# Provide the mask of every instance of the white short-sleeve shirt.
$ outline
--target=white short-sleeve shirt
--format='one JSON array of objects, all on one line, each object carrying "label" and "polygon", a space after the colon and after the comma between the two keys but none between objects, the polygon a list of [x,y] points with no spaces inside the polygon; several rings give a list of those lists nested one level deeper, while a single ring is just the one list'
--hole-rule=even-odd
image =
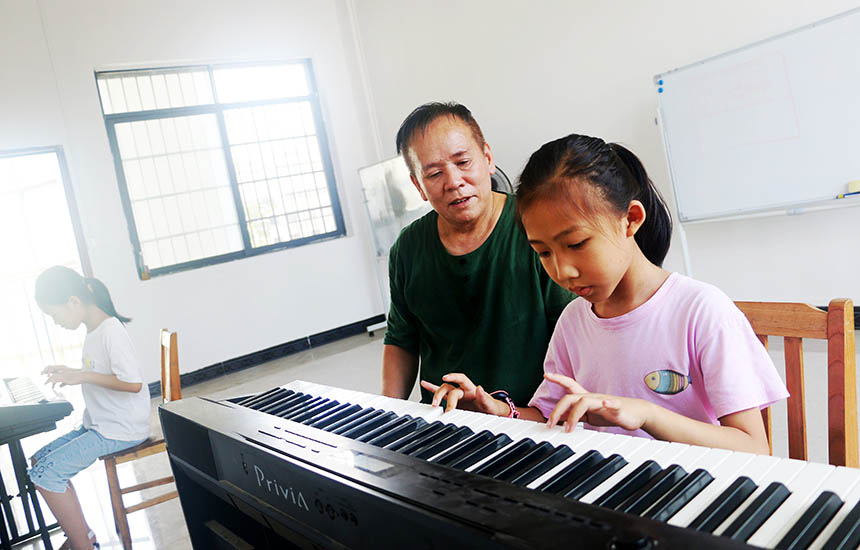
[{"label": "white short-sleeve shirt", "polygon": [[87,334],[83,348],[82,367],[84,371],[91,371],[102,374],[114,375],[121,381],[131,383],[141,383],[141,389],[135,393],[114,390],[91,384],[81,384],[86,409],[83,415],[83,426],[98,432],[106,438],[127,441],[133,441],[147,438],[150,433],[150,398],[149,389],[143,378],[140,364],[130,337],[123,324],[114,316],[103,321],[95,330]]}]

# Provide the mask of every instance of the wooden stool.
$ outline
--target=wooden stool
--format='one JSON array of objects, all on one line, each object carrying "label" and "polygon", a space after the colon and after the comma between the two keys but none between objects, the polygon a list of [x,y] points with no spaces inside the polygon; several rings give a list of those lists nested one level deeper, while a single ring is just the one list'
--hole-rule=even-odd
[{"label": "wooden stool", "polygon": [[174,490],[143,501],[131,506],[125,506],[123,499],[123,495],[174,482],[174,478],[170,476],[126,487],[121,487],[117,472],[117,465],[166,451],[166,445],[162,438],[155,439],[151,438],[136,446],[122,451],[99,457],[104,462],[116,529],[124,550],[131,550],[132,544],[128,523],[127,515],[177,497],[178,493]]}]

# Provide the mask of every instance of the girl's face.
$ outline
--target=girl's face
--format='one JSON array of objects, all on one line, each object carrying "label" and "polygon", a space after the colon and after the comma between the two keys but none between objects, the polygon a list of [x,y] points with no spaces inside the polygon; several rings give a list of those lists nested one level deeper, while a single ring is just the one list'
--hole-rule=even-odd
[{"label": "girl's face", "polygon": [[574,207],[554,197],[539,198],[522,213],[522,222],[529,242],[540,258],[544,269],[557,284],[573,292],[592,303],[603,302],[611,297],[631,265],[636,245],[633,236],[641,223],[635,219],[642,204],[633,200],[630,209],[636,209],[631,220],[631,211],[621,216],[604,213],[584,216]]},{"label": "girl's face", "polygon": [[66,329],[73,330],[77,329],[84,320],[85,308],[79,298],[75,296],[71,296],[65,304],[55,305],[40,304],[39,307],[45,314],[51,317],[56,324]]}]

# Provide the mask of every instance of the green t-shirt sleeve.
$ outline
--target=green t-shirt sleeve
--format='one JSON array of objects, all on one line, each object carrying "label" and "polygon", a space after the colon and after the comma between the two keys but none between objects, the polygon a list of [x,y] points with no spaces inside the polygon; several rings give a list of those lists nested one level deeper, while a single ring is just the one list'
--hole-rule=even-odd
[{"label": "green t-shirt sleeve", "polygon": [[416,320],[409,310],[406,302],[404,289],[405,275],[399,251],[399,240],[390,248],[389,259],[389,275],[390,307],[387,319],[387,328],[384,339],[384,344],[398,346],[418,355],[419,351],[419,345],[418,328]]}]

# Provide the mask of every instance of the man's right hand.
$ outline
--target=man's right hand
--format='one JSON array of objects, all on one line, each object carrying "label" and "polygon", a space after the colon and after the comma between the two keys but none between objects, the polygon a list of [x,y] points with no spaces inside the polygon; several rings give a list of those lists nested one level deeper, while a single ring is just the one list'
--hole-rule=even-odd
[{"label": "man's right hand", "polygon": [[445,413],[458,408],[501,416],[508,416],[511,408],[505,403],[494,398],[480,386],[476,386],[464,373],[451,373],[442,377],[443,383],[439,386],[425,380],[421,380],[421,386],[425,389],[434,393],[432,402],[432,406],[439,406],[442,400],[446,400]]}]

